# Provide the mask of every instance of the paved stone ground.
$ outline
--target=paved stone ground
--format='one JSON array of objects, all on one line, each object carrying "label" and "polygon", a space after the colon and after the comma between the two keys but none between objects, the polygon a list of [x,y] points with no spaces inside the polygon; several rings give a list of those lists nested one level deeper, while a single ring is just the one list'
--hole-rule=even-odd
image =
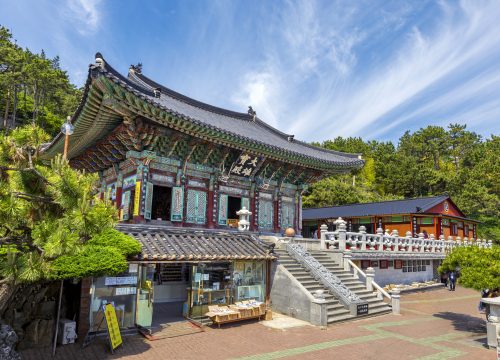
[{"label": "paved stone ground", "polygon": [[[139,336],[129,336],[124,338],[124,346],[111,355],[103,340],[98,340],[84,350],[77,344],[59,347],[56,359],[75,359],[79,360],[104,359],[123,359],[127,360],[150,359],[234,359],[257,360],[280,359],[375,359],[379,360],[406,359],[434,360],[449,359],[496,359],[496,351],[485,348],[486,334],[484,316],[477,312],[479,293],[457,287],[457,291],[451,292],[444,289],[421,293],[402,295],[402,315],[398,316],[390,314],[332,326],[326,329],[310,326],[304,326],[282,329],[272,328],[257,322],[236,323],[218,328],[209,328],[201,333],[153,341],[148,341]],[[23,351],[23,358],[27,360],[37,359],[50,359],[50,349]]]}]

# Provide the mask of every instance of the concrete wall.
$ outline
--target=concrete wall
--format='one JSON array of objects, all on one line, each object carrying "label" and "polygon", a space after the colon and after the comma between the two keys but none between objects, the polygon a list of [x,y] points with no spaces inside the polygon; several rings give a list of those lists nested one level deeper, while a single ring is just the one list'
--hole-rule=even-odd
[{"label": "concrete wall", "polygon": [[306,321],[311,322],[315,322],[315,319],[311,319],[311,305],[315,298],[306,289],[285,269],[283,265],[277,265],[273,270],[271,276],[272,280],[271,287],[271,303],[272,309],[280,313]]},{"label": "concrete wall", "polygon": [[383,286],[390,284],[410,284],[413,282],[422,282],[431,280],[435,277],[433,273],[433,266],[431,261],[431,265],[426,266],[426,271],[414,272],[403,272],[402,269],[397,269],[391,268],[385,269],[375,268],[375,281],[378,285]]}]

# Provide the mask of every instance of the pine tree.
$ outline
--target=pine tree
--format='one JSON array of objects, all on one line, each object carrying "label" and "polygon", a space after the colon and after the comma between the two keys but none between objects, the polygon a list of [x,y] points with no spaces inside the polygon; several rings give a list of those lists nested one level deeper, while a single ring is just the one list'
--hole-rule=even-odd
[{"label": "pine tree", "polygon": [[68,162],[59,156],[49,161],[41,159],[40,146],[50,138],[43,130],[33,124],[15,129],[8,136],[2,137],[0,143],[0,314],[19,283],[82,277],[123,272],[127,267],[126,257],[140,252],[140,246],[137,241],[113,229],[117,219],[116,209],[110,204],[95,197],[97,180],[96,175],[83,173],[70,167]]}]

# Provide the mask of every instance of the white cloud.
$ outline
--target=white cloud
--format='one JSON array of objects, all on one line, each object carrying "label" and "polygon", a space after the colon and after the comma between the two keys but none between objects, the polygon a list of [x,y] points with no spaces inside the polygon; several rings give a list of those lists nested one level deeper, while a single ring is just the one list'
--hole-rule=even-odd
[{"label": "white cloud", "polygon": [[[314,93],[323,89],[308,89],[304,94],[305,82],[322,78],[327,73],[341,79],[347,77],[357,61],[353,48],[363,39],[363,33],[356,29],[349,29],[347,18],[355,13],[355,9],[346,9],[346,13],[340,16],[331,7],[330,12],[324,12],[315,1],[304,1],[300,2],[287,2],[283,8],[261,22],[272,25],[272,36],[263,38],[263,60],[241,76],[239,88],[231,99],[233,103],[241,107],[251,105],[257,112],[260,118],[287,133],[292,127],[291,119],[295,119],[295,114],[309,102]],[[324,24],[333,20],[339,27],[325,29]]]},{"label": "white cloud", "polygon": [[[434,121],[447,122],[462,121],[466,112],[468,123],[474,127],[488,123],[494,124],[493,118],[500,118],[500,106],[495,106],[491,95],[500,93],[500,69],[497,65],[500,60],[500,7],[496,1],[471,1],[431,3],[430,8],[414,9],[407,3],[392,14],[384,9],[377,14],[377,8],[333,3],[324,4],[320,7],[313,1],[288,3],[280,14],[276,29],[284,41],[274,38],[272,43],[266,43],[266,55],[273,54],[260,65],[243,75],[238,98],[233,99],[238,104],[256,102],[255,109],[266,116],[262,118],[283,130],[309,140],[324,140],[339,136],[384,136],[391,130],[414,127],[414,122],[421,122],[423,126]],[[266,19],[270,24],[277,19]]]},{"label": "white cloud", "polygon": [[276,101],[282,90],[280,86],[281,81],[274,72],[261,71],[259,72],[247,73],[242,81],[242,84],[238,92],[233,96],[232,101],[241,108],[246,109],[247,106],[251,106],[256,111],[259,118],[264,119],[269,124],[273,126],[277,126],[277,117],[280,111],[278,102]]},{"label": "white cloud", "polygon": [[[460,9],[450,9],[446,4],[442,4],[444,17],[435,32],[426,36],[416,27],[409,36],[407,42],[400,49],[398,55],[393,61],[389,61],[385,68],[377,69],[372,76],[358,86],[346,90],[327,112],[337,123],[324,125],[342,135],[358,135],[367,134],[367,129],[373,129],[373,125],[384,118],[391,119],[390,112],[407,105],[424,93],[432,86],[438,86],[451,78],[460,79],[486,58],[500,56],[500,37],[498,37],[498,18],[500,18],[500,8],[492,2],[488,4],[479,4],[476,8],[473,3],[464,2]],[[466,85],[455,91],[451,88],[441,89],[446,92],[436,100],[432,100],[434,110],[442,109],[445,105],[450,111],[455,107],[460,106],[465,101],[482,101]],[[498,76],[500,70],[495,65],[495,72],[487,76]],[[496,87],[500,91],[500,86],[495,82]],[[481,79],[487,83],[488,77]],[[415,103],[413,107],[423,106]],[[428,115],[433,116],[431,111]]]},{"label": "white cloud", "polygon": [[75,21],[78,31],[83,35],[95,32],[98,28],[101,16],[98,7],[102,0],[67,0],[66,4],[65,15],[70,17],[71,21]]}]

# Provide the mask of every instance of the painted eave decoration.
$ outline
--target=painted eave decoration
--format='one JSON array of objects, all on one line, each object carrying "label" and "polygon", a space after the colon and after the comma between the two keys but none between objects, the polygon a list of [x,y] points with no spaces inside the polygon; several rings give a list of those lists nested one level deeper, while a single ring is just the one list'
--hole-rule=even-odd
[{"label": "painted eave decoration", "polygon": [[[144,76],[138,68],[132,66],[126,78],[115,70],[97,53],[95,63],[90,65],[83,97],[71,120],[75,128],[68,155],[69,159],[73,159],[84,153],[90,147],[102,148],[111,162],[121,161],[127,150],[142,150],[159,135],[158,128],[173,129],[190,136],[255,155],[328,173],[340,173],[363,167],[364,162],[358,154],[350,154],[319,148],[295,139],[293,135],[286,134],[270,126],[257,117],[255,112],[240,113],[212,106],[195,100],[175,92]],[[64,139],[60,133],[44,150],[45,157],[52,157],[63,150]],[[89,170],[103,169],[100,164],[95,164]],[[103,139],[107,140],[104,146],[100,144]]]}]

